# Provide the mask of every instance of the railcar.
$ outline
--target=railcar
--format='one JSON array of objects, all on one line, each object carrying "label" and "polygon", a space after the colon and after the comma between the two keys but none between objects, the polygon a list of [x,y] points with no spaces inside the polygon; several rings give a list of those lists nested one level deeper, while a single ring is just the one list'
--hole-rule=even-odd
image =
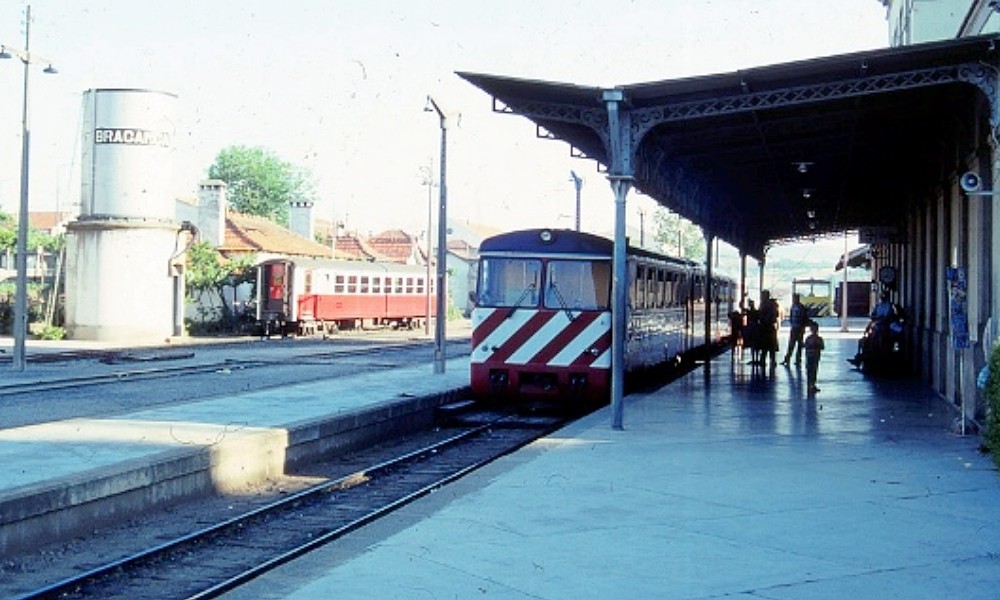
[{"label": "railcar", "polygon": [[[609,397],[611,376],[613,241],[595,235],[568,230],[532,229],[501,234],[482,241],[472,320],[471,388],[476,394],[490,398],[553,397],[600,403]],[[733,281],[719,277],[707,285],[704,270],[694,262],[632,248],[627,249],[628,303],[625,367],[627,373],[685,359],[699,349],[729,334],[729,319],[735,295]],[[714,324],[706,340],[704,310],[710,310]],[[705,303],[708,290],[712,300]]]},{"label": "railcar", "polygon": [[829,279],[808,278],[804,279],[793,279],[791,292],[799,294],[801,304],[807,309],[809,317],[826,317],[832,314],[831,306],[832,302],[831,297],[832,287]]},{"label": "railcar", "polygon": [[280,258],[263,261],[257,266],[257,322],[264,334],[299,335],[317,332],[331,333],[341,329],[354,328],[366,325],[414,328],[422,325],[427,315],[427,306],[434,306],[435,300],[432,280],[428,289],[426,267],[393,263],[294,258]]}]

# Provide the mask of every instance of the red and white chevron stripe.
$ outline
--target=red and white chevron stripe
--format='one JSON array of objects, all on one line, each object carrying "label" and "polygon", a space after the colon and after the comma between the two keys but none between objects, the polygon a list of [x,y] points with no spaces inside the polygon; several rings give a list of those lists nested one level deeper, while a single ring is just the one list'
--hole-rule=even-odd
[{"label": "red and white chevron stripe", "polygon": [[490,308],[481,308],[473,311],[473,350],[471,360],[473,366],[502,364],[517,367],[529,366],[544,369],[576,368],[611,369],[611,312]]}]

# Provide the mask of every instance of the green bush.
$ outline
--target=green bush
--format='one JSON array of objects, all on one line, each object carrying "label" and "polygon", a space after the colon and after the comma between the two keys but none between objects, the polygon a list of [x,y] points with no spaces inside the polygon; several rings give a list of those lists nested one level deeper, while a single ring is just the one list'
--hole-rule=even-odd
[{"label": "green bush", "polygon": [[61,327],[49,325],[45,327],[35,336],[43,340],[61,340],[66,338],[66,330]]},{"label": "green bush", "polygon": [[992,454],[995,463],[1000,467],[1000,344],[995,344],[988,358],[989,373],[984,391],[984,396],[986,404],[986,423],[984,437],[985,448]]}]

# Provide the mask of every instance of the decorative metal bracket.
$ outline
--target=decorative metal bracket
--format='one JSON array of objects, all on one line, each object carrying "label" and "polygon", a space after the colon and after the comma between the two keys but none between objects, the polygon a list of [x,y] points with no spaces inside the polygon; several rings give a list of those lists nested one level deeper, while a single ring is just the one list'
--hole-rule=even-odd
[{"label": "decorative metal bracket", "polygon": [[[1000,108],[997,101],[997,70],[989,64],[975,63],[938,67],[874,76],[863,76],[846,80],[820,84],[789,87],[765,92],[733,94],[704,100],[666,104],[632,111],[633,142],[637,145],[648,131],[662,123],[754,111],[870,95],[891,91],[921,88],[959,82],[969,83],[979,88],[989,101],[991,108],[990,121],[995,130],[1000,123]],[[859,67],[860,72],[866,72],[866,66],[863,62]]]},{"label": "decorative metal bracket", "polygon": [[981,62],[963,64],[958,67],[957,79],[975,86],[982,92],[987,99],[990,111],[990,124],[995,137],[1000,133],[1000,98],[997,87],[1000,83],[1000,74],[995,66]]}]

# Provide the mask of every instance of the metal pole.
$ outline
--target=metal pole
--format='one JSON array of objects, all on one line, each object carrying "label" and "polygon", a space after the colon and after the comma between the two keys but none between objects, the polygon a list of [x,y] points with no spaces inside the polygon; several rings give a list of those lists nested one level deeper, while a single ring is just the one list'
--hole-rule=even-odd
[{"label": "metal pole", "polygon": [[430,324],[432,312],[431,292],[432,282],[431,272],[432,234],[433,196],[432,195],[433,186],[429,177],[427,184],[428,188],[428,216],[426,236],[426,282],[425,286],[426,298],[426,314],[424,331],[426,336],[430,336]]},{"label": "metal pole", "polygon": [[[706,257],[705,278],[703,294],[703,299],[705,311],[703,327],[704,325],[705,344],[707,345],[711,339],[712,321],[712,290],[713,270],[712,266],[713,258],[713,236],[711,232],[706,231]],[[710,367],[710,360],[706,356],[706,372]]]},{"label": "metal pole", "polygon": [[645,248],[645,227],[644,223],[645,211],[641,207],[638,211],[640,222],[640,242],[639,244],[640,248]]},{"label": "metal pole", "polygon": [[425,262],[426,272],[425,295],[425,315],[424,334],[429,337],[430,335],[430,324],[432,313],[431,291],[432,285],[431,267],[432,241],[433,191],[432,166],[427,169],[427,178],[425,182],[428,189],[428,201],[427,205],[428,213],[426,235],[426,249]]},{"label": "metal pole", "polygon": [[23,372],[26,367],[25,343],[28,324],[27,305],[27,243],[28,227],[30,134],[29,115],[30,36],[31,16],[29,4],[26,9],[24,56],[21,57],[24,67],[22,117],[22,146],[19,215],[15,262],[16,266],[16,287],[13,330],[14,340],[12,363],[13,370]]},{"label": "metal pole", "polygon": [[446,176],[447,118],[434,99],[428,95],[428,101],[439,116],[441,133],[439,197],[438,234],[436,292],[437,305],[435,335],[434,373],[445,373],[445,332],[447,288],[446,283],[447,193]]},{"label": "metal pole", "polygon": [[627,245],[626,228],[626,198],[632,184],[632,148],[630,134],[630,114],[620,109],[625,97],[622,89],[610,89],[603,92],[602,97],[608,113],[609,149],[609,179],[615,195],[615,233],[613,249],[612,312],[612,344],[611,391],[612,429],[623,430],[624,394],[624,359],[625,353],[629,279],[626,256]]},{"label": "metal pole", "polygon": [[575,219],[575,231],[581,231],[581,192],[583,181],[572,169],[570,173],[575,189],[576,206]]},{"label": "metal pole", "polygon": [[740,252],[740,283],[739,287],[740,291],[739,306],[741,314],[746,307],[746,303],[747,291],[746,287],[747,271],[747,255],[742,249]]},{"label": "metal pole", "polygon": [[615,230],[613,266],[612,339],[612,372],[611,385],[612,429],[623,430],[624,364],[628,300],[628,270],[626,256],[626,197],[631,185],[631,179],[611,176],[611,183],[615,196]]},{"label": "metal pole", "polygon": [[848,232],[845,230],[844,235],[843,273],[843,284],[841,298],[841,332],[848,332],[848,291],[849,287],[848,280]]}]

